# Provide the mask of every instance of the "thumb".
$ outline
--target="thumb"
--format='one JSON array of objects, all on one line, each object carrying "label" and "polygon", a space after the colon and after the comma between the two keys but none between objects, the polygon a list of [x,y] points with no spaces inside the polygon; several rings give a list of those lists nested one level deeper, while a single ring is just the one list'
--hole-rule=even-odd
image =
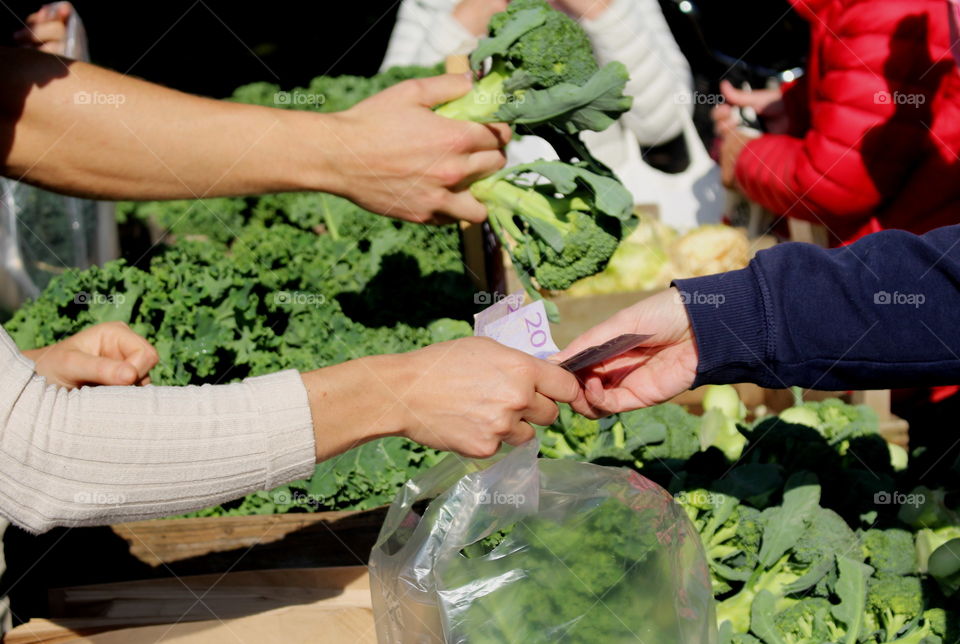
[{"label": "thumb", "polygon": [[431,108],[465,95],[472,88],[472,82],[469,74],[445,74],[439,76],[411,81],[409,81],[417,92],[416,100],[420,105]]},{"label": "thumb", "polygon": [[751,92],[742,90],[737,88],[729,81],[723,80],[720,84],[721,93],[728,104],[736,106],[751,106],[755,101],[755,97]]},{"label": "thumb", "polygon": [[137,370],[134,366],[124,361],[95,356],[77,351],[72,351],[65,357],[61,377],[65,380],[78,385],[87,384],[121,386],[132,385],[139,377]]}]

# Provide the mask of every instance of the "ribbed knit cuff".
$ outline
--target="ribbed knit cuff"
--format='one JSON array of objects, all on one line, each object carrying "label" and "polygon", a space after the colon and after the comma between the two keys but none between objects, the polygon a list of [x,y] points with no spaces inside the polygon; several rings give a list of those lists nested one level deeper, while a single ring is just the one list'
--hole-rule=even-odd
[{"label": "ribbed knit cuff", "polygon": [[297,479],[306,478],[312,474],[316,464],[315,440],[311,412],[309,406],[306,389],[299,373],[293,369],[282,372],[246,379],[244,383],[253,402],[257,405],[263,424],[268,429],[265,437],[266,477],[263,489],[269,489]]},{"label": "ribbed knit cuff", "polygon": [[769,359],[769,327],[762,285],[753,265],[745,269],[691,279],[675,280],[672,285],[679,290],[694,332],[699,354],[697,374],[693,387],[708,384],[724,384],[762,381],[770,374],[764,365]]}]

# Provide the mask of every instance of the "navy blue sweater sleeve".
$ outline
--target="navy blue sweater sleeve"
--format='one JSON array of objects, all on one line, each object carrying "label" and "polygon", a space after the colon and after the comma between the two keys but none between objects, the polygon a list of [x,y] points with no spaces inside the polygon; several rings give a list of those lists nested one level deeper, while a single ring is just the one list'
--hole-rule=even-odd
[{"label": "navy blue sweater sleeve", "polygon": [[950,226],[919,236],[901,231],[886,231],[870,235],[850,246],[827,250],[808,244],[788,243],[763,251],[744,270],[673,282],[681,294],[692,324],[700,356],[696,384],[748,382],[775,388],[798,386],[828,390],[891,388],[960,383],[960,226]]}]

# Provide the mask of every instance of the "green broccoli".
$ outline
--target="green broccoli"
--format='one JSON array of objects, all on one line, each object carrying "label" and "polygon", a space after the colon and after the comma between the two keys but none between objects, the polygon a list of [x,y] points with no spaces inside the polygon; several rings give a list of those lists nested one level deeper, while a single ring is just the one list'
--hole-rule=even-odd
[{"label": "green broccoli", "polygon": [[893,641],[904,628],[923,614],[924,602],[920,578],[905,575],[877,574],[868,580],[867,605],[867,622],[868,630],[879,630],[883,635],[882,642]]},{"label": "green broccoli", "polygon": [[859,551],[857,537],[840,516],[818,505],[820,490],[816,485],[797,485],[798,476],[788,482],[782,505],[764,510],[760,516],[763,527],[763,538],[759,554],[760,562],[753,574],[736,594],[718,603],[717,610],[718,624],[729,620],[735,632],[748,631],[751,607],[758,594],[765,590],[775,596],[775,609],[782,610],[792,602],[787,596],[813,588],[816,595],[826,595],[838,576],[836,554],[856,555]]},{"label": "green broccoli", "polygon": [[684,508],[700,535],[711,571],[714,594],[720,594],[731,590],[730,581],[747,581],[759,561],[758,556],[760,541],[759,511],[740,504],[736,498],[723,494],[699,489],[685,492],[677,496],[677,500]]},{"label": "green broccoli", "polygon": [[956,644],[958,640],[958,625],[956,615],[948,614],[945,610],[937,608],[924,611],[922,615],[908,630],[897,639],[888,641],[884,644],[936,644],[940,643],[947,644]]},{"label": "green broccoli", "polygon": [[471,55],[471,66],[478,73],[486,60],[491,59],[490,69],[468,94],[438,108],[437,113],[447,117],[480,122],[502,122],[527,125],[548,124],[557,130],[571,135],[583,130],[603,131],[631,106],[632,99],[622,95],[628,77],[625,67],[616,61],[598,70],[588,36],[577,23],[542,0],[521,0],[509,4],[507,10],[495,15],[490,22],[490,35],[482,41]]},{"label": "green broccoli", "polygon": [[506,169],[473,184],[471,193],[487,207],[492,228],[506,248],[528,293],[535,298],[541,297],[530,279],[534,276],[541,288],[563,290],[577,280],[595,274],[604,268],[628,229],[632,218],[632,196],[618,181],[560,162],[539,161]]},{"label": "green broccoli", "polygon": [[906,575],[918,572],[913,535],[905,530],[897,529],[868,529],[861,534],[861,540],[862,550],[868,564],[876,570],[878,574]]},{"label": "green broccoli", "polygon": [[774,628],[784,644],[821,644],[828,642],[840,641],[844,634],[844,629],[836,623],[831,613],[831,604],[826,598],[818,597],[810,597],[802,599],[776,615],[774,619]]}]

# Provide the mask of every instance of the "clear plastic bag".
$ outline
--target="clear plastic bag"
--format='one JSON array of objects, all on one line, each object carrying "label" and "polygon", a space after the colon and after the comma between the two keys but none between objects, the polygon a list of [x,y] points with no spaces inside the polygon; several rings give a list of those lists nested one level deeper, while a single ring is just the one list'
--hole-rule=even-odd
[{"label": "clear plastic bag", "polygon": [[715,614],[708,569],[699,537],[686,515],[665,490],[630,469],[605,467],[567,460],[537,459],[538,443],[534,441],[484,461],[464,460],[452,454],[434,468],[409,481],[391,506],[370,560],[371,587],[379,642],[388,643],[534,644],[561,641],[570,644],[636,642],[663,644],[714,644],[717,640]]},{"label": "clear plastic bag", "polygon": [[[118,236],[113,204],[69,197],[53,193],[10,179],[0,178],[0,309],[14,310],[27,298],[37,296],[53,276],[75,268],[81,269],[119,257]],[[85,28],[75,8],[67,21],[63,55],[74,60],[89,61]],[[49,6],[54,10],[59,2]]]}]

